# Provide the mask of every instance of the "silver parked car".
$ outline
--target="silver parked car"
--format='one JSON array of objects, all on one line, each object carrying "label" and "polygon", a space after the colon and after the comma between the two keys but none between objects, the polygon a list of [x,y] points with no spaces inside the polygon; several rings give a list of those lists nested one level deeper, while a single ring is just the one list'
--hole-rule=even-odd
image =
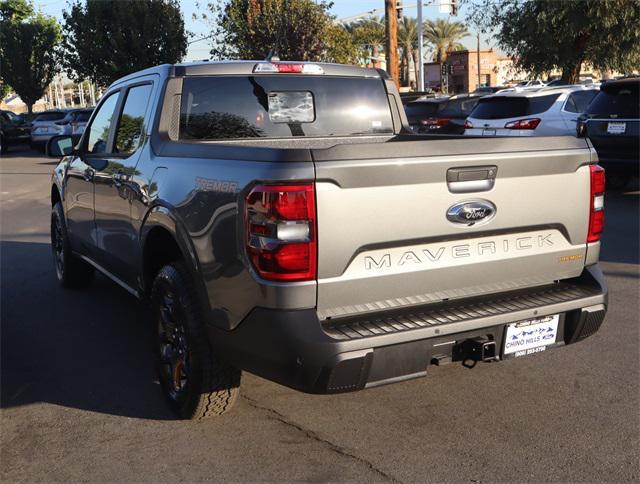
[{"label": "silver parked car", "polygon": [[94,108],[89,108],[85,109],[74,110],[70,112],[60,121],[55,122],[56,125],[64,128],[62,135],[71,135],[74,141],[77,142],[83,133],[88,121],[90,118]]},{"label": "silver parked car", "polygon": [[30,144],[33,149],[43,150],[45,145],[52,136],[64,134],[65,129],[63,126],[56,124],[58,121],[62,121],[70,111],[60,110],[52,110],[50,111],[46,111],[36,116],[32,123],[31,137]]}]

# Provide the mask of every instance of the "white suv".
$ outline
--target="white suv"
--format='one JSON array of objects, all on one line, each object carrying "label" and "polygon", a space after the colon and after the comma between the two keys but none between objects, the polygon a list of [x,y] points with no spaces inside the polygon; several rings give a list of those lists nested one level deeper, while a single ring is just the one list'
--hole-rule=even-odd
[{"label": "white suv", "polygon": [[577,118],[585,109],[598,92],[597,85],[575,85],[573,86],[550,87],[533,90],[516,90],[501,91],[493,95],[481,98],[465,122],[465,135],[484,136],[546,136],[575,135]]}]

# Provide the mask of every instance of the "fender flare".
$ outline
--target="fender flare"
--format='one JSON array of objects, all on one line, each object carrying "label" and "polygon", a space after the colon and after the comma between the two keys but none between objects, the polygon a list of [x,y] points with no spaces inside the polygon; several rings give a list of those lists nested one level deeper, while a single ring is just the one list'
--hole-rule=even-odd
[{"label": "fender flare", "polygon": [[51,176],[51,191],[50,195],[52,194],[54,186],[56,188],[59,194],[61,203],[62,203],[64,209],[65,194],[66,196],[65,190],[66,166],[66,164],[61,163],[55,167]]},{"label": "fender flare", "polygon": [[207,293],[202,280],[199,261],[186,229],[178,217],[172,212],[171,208],[165,205],[158,204],[151,207],[143,219],[139,232],[140,248],[139,261],[141,286],[143,294],[147,294],[150,288],[145,287],[144,249],[149,235],[152,230],[159,227],[165,229],[174,239],[183,257],[183,259],[191,276],[200,300],[203,304],[202,309],[209,309],[205,316],[210,314],[210,305],[206,295]]}]

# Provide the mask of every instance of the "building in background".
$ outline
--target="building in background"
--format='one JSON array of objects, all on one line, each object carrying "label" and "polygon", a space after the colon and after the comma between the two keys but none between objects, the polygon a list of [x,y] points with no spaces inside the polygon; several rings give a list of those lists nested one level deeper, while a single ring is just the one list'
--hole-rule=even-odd
[{"label": "building in background", "polygon": [[449,92],[456,93],[460,93],[471,92],[481,86],[493,86],[497,85],[497,78],[496,67],[498,55],[493,49],[487,49],[485,50],[480,50],[480,83],[478,83],[478,50],[469,50],[457,51],[449,53],[447,60],[449,67]]},{"label": "building in background", "polygon": [[531,73],[515,68],[513,59],[507,56],[498,56],[496,62],[496,81],[498,86],[510,86],[522,81],[532,79]]},{"label": "building in background", "polygon": [[[445,63],[447,71],[448,85],[448,93],[459,93],[472,92],[480,86],[491,86],[498,85],[497,69],[496,69],[498,57],[497,52],[492,49],[480,49],[480,84],[478,84],[477,57],[477,50],[465,50],[450,52]],[[424,64],[425,86],[435,90],[440,90],[440,79],[441,65],[436,62],[429,62]]]}]

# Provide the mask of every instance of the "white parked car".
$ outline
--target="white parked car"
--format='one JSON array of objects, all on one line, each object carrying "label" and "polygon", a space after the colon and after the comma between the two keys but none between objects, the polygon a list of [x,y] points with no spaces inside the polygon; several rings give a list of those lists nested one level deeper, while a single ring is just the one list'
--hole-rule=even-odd
[{"label": "white parked car", "polygon": [[493,95],[481,98],[465,122],[465,135],[482,136],[544,136],[575,135],[577,118],[586,108],[598,91],[595,86],[574,85],[567,86],[543,88],[532,91],[515,90],[511,91],[501,91]]},{"label": "white parked car", "polygon": [[47,142],[52,136],[61,135],[64,131],[64,127],[56,124],[56,122],[63,120],[69,112],[65,110],[51,110],[40,113],[36,116],[32,123],[30,144],[33,149],[43,150]]},{"label": "white parked car", "polygon": [[68,113],[63,120],[55,122],[55,124],[64,128],[63,135],[72,135],[74,142],[78,141],[83,133],[90,117],[93,111],[92,107],[87,109],[81,109]]}]

